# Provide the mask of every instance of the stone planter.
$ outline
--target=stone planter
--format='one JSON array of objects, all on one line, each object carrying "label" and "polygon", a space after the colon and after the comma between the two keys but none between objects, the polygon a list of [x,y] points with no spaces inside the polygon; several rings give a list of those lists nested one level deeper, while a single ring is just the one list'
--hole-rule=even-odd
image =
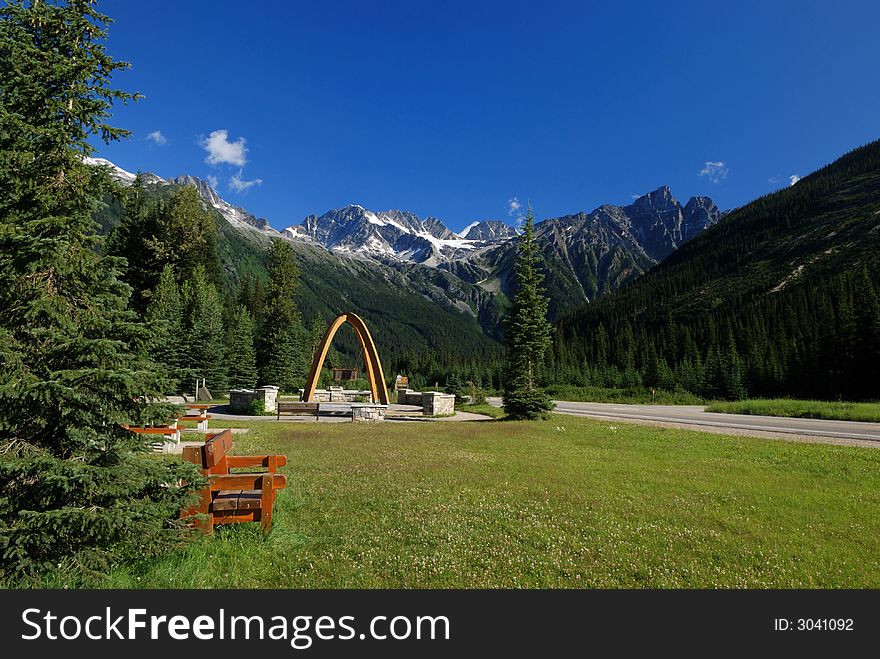
[{"label": "stone planter", "polygon": [[[356,403],[371,402],[372,395],[370,391],[352,390],[344,390],[340,388],[332,388],[330,389],[316,389],[310,402]],[[300,390],[301,397],[304,390]]]},{"label": "stone planter", "polygon": [[230,411],[234,414],[250,414],[255,400],[262,400],[264,403],[264,409],[268,412],[273,412],[277,409],[276,405],[278,393],[278,387],[272,386],[264,386],[255,390],[247,389],[236,389],[228,391],[230,400],[229,407]]},{"label": "stone planter", "polygon": [[455,400],[455,395],[436,392],[424,392],[421,394],[423,413],[424,416],[440,416],[453,415],[455,412],[454,406]]},{"label": "stone planter", "polygon": [[367,403],[351,403],[352,422],[379,422],[385,420],[385,414],[387,409],[386,405]]}]

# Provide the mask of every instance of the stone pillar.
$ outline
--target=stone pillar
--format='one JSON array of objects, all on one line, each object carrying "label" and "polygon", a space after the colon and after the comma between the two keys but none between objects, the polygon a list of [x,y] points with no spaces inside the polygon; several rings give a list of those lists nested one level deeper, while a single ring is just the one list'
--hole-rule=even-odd
[{"label": "stone pillar", "polygon": [[386,405],[367,403],[354,403],[351,405],[352,419],[353,422],[376,422],[385,421]]},{"label": "stone pillar", "polygon": [[454,394],[448,394],[436,392],[422,392],[422,399],[423,415],[428,416],[449,415],[453,415],[455,412],[454,406],[455,398]]},{"label": "stone pillar", "polygon": [[229,396],[230,400],[229,407],[230,411],[234,414],[250,414],[252,405],[256,395],[255,390],[245,389],[235,389],[229,391]]},{"label": "stone pillar", "polygon": [[277,400],[279,388],[276,386],[263,386],[265,387],[260,387],[255,390],[257,397],[262,397],[265,407],[265,411],[270,412],[275,412],[277,409]]}]

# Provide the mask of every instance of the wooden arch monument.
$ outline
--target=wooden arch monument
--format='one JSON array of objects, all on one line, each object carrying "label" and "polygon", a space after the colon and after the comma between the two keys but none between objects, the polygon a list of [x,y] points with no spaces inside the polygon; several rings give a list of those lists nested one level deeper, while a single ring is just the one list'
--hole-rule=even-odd
[{"label": "wooden arch monument", "polygon": [[302,396],[303,402],[309,402],[313,398],[322,367],[331,343],[339,328],[346,322],[351,325],[363,352],[366,374],[370,385],[373,402],[385,405],[389,404],[384,375],[376,346],[364,321],[354,313],[348,312],[339,315],[329,326],[320,345],[316,351],[311,368]]}]

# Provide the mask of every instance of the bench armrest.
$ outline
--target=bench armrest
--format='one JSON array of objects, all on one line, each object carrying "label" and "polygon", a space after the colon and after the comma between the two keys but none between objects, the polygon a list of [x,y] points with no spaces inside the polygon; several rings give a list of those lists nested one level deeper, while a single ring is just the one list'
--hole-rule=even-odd
[{"label": "bench armrest", "polygon": [[243,455],[239,456],[227,455],[227,467],[232,468],[263,467],[269,468],[271,472],[274,467],[280,467],[287,464],[287,456],[283,455]]},{"label": "bench armrest", "polygon": [[263,489],[263,483],[265,478],[271,480],[271,489],[281,489],[286,487],[286,476],[279,474],[237,474],[209,475],[209,481],[208,490],[212,491],[233,490],[248,490]]}]

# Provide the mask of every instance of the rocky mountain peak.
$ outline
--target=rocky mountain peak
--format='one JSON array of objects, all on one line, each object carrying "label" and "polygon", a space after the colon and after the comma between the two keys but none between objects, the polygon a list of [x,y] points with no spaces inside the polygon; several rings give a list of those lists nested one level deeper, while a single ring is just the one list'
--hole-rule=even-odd
[{"label": "rocky mountain peak", "polygon": [[458,235],[463,238],[470,240],[493,241],[503,241],[515,237],[517,234],[516,230],[505,222],[498,220],[485,220],[472,223],[463,229]]},{"label": "rocky mountain peak", "polygon": [[633,212],[638,214],[649,213],[657,211],[664,212],[680,210],[681,206],[673,196],[669,187],[664,185],[654,191],[648,193],[636,199],[631,205]]},{"label": "rocky mountain peak", "polygon": [[683,209],[683,237],[685,241],[689,240],[706,229],[714,225],[722,218],[724,214],[709,197],[700,196],[698,197],[691,197]]},{"label": "rocky mountain peak", "polygon": [[119,183],[127,187],[133,184],[137,176],[139,175],[143,184],[147,185],[152,184],[164,184],[165,180],[151,172],[139,172],[136,174],[129,172],[116,165],[107,159],[87,157],[83,159],[83,163],[93,166],[106,167],[110,169],[110,176]]}]

